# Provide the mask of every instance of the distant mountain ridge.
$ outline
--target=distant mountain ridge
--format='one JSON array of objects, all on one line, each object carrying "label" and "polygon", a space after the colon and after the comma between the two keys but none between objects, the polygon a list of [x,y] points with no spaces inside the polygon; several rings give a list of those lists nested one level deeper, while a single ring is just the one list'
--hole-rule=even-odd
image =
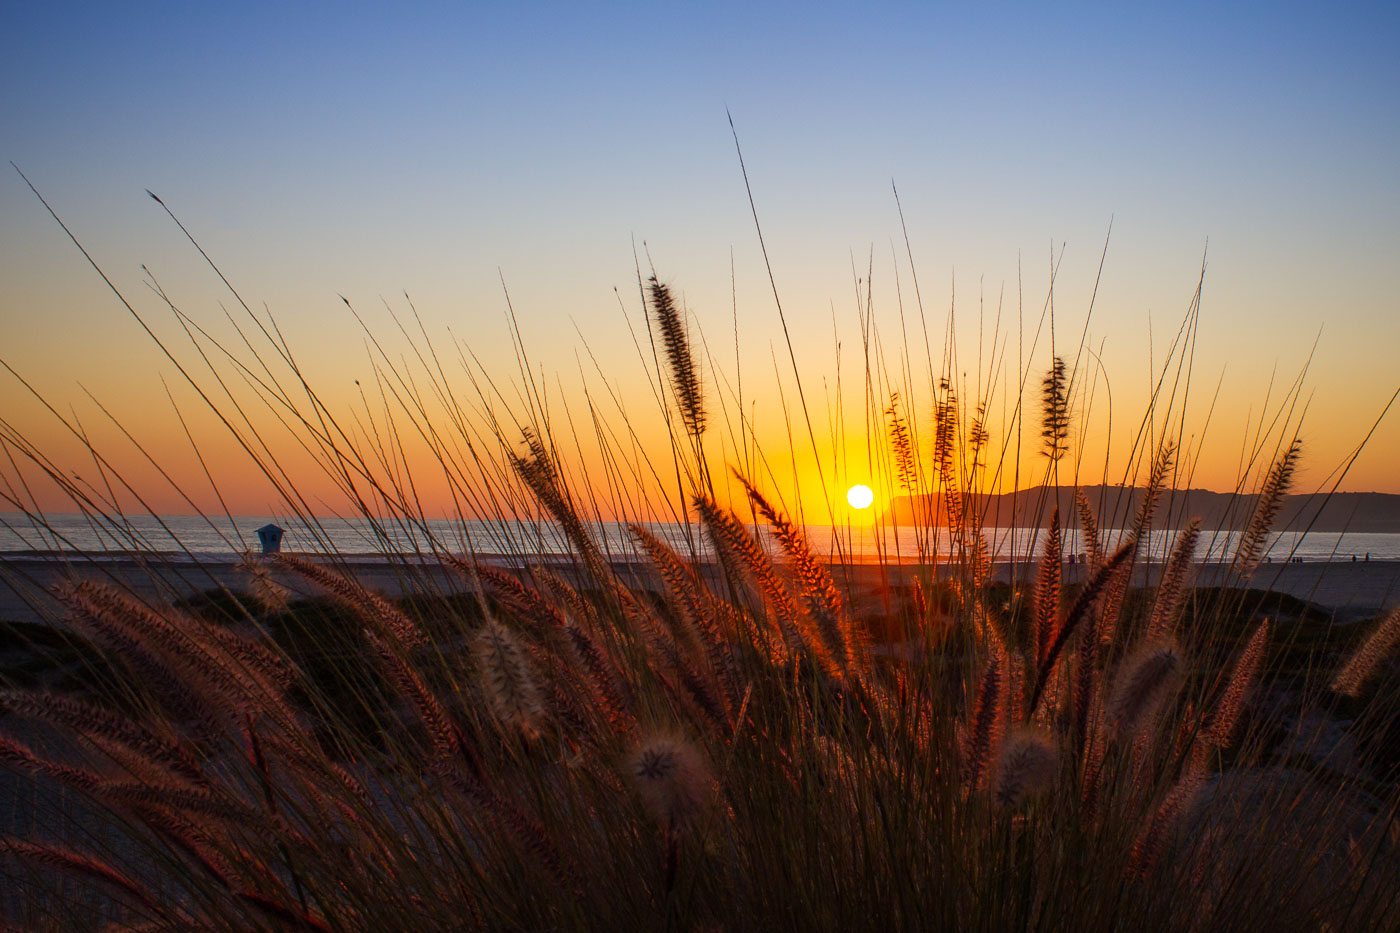
[{"label": "distant mountain ridge", "polygon": [[[1400,495],[1372,492],[1319,495],[1292,495],[1285,497],[1273,529],[1283,531],[1374,533],[1400,533]],[[1215,492],[1204,489],[1164,491],[1153,524],[1157,528],[1183,526],[1192,518],[1201,517],[1205,531],[1240,529],[1253,513],[1258,496]],[[971,497],[970,506],[982,515],[985,526],[1043,526],[1057,502],[1064,526],[1078,523],[1074,486],[1045,487],[1036,487],[1003,494]],[[1144,487],[1098,485],[1082,487],[1101,527],[1123,527],[1131,523],[1142,502]],[[883,516],[885,521],[903,525],[928,524],[934,514],[939,525],[947,524],[947,511],[937,496],[896,496]]]}]

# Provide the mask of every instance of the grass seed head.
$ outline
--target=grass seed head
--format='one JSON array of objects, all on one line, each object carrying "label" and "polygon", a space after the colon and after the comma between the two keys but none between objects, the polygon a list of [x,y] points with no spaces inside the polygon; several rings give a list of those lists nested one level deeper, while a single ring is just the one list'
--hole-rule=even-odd
[{"label": "grass seed head", "polygon": [[1054,781],[1058,765],[1058,752],[1053,740],[1045,731],[1022,728],[1011,734],[1003,744],[999,763],[994,795],[998,805],[1005,808],[1014,808],[1024,800],[1048,789]]},{"label": "grass seed head", "polygon": [[1114,686],[1108,709],[1108,719],[1121,738],[1134,736],[1150,725],[1159,709],[1180,684],[1182,676],[1182,659],[1176,645],[1169,643],[1158,643],[1144,647],[1124,662]]},{"label": "grass seed head", "polygon": [[659,735],[644,739],[632,752],[628,761],[629,774],[648,812],[660,824],[672,832],[681,832],[692,828],[703,814],[714,794],[714,781],[702,756],[688,740],[673,736]]},{"label": "grass seed head", "polygon": [[528,735],[535,735],[544,712],[539,687],[524,651],[512,632],[493,620],[487,620],[475,637],[473,653],[481,674],[485,695],[494,714],[504,723],[515,726]]},{"label": "grass seed head", "polygon": [[1360,645],[1332,681],[1332,690],[1354,697],[1360,696],[1366,682],[1371,678],[1385,657],[1391,653],[1400,642],[1400,606],[1388,613],[1367,639]]}]

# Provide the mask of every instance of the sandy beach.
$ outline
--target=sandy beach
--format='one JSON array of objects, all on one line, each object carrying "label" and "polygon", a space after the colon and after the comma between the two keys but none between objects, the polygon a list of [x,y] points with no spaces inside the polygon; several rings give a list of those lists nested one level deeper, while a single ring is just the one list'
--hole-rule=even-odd
[{"label": "sandy beach", "polygon": [[[245,578],[233,557],[150,554],[140,555],[106,552],[63,555],[15,554],[0,555],[0,621],[35,622],[51,616],[58,610],[48,591],[63,580],[86,578],[119,583],[148,598],[170,600],[221,587],[244,592]],[[1400,561],[1344,561],[1262,564],[1252,579],[1252,586],[1293,596],[1335,612],[1342,620],[1362,619],[1400,602]],[[391,559],[377,554],[344,558],[361,582],[386,596],[399,597],[414,591],[438,596],[464,590],[460,577],[434,561],[411,555]],[[928,568],[917,564],[846,563],[833,565],[834,574],[857,603],[877,598],[884,587],[908,584]],[[1201,587],[1230,583],[1229,565],[1201,564],[1196,569],[1194,584]],[[643,586],[653,586],[655,578],[648,564],[639,560],[615,560],[614,567]],[[1001,562],[994,565],[994,579],[1028,581],[1034,573],[1034,564]],[[1134,575],[1134,586],[1155,585],[1163,567],[1160,563],[1139,565]],[[1082,581],[1085,569],[1083,564],[1065,564],[1063,577],[1068,584]],[[312,595],[311,586],[286,573],[282,581],[295,592]],[[503,566],[520,566],[519,558],[496,556],[482,559]],[[940,578],[950,572],[948,564],[935,567]]]}]

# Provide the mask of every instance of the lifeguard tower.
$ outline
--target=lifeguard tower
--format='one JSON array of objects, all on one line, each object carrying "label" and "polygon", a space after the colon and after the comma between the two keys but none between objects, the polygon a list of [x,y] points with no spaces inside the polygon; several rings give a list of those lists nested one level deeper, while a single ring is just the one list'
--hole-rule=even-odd
[{"label": "lifeguard tower", "polygon": [[280,552],[281,543],[285,530],[274,524],[269,523],[256,530],[263,554],[272,554]]}]

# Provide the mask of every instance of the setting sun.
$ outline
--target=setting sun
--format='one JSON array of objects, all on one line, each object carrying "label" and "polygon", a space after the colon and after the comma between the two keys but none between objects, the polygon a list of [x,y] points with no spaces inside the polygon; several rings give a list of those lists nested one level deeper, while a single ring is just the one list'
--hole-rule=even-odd
[{"label": "setting sun", "polygon": [[867,485],[854,485],[848,490],[846,498],[850,506],[857,510],[863,510],[870,507],[874,500],[873,490]]}]

